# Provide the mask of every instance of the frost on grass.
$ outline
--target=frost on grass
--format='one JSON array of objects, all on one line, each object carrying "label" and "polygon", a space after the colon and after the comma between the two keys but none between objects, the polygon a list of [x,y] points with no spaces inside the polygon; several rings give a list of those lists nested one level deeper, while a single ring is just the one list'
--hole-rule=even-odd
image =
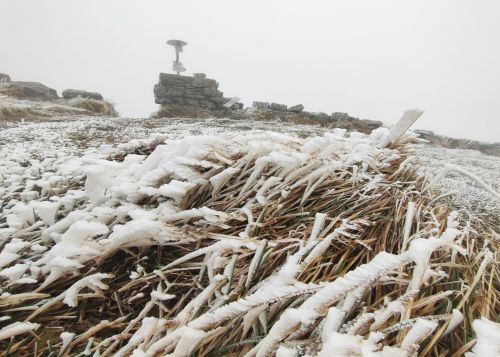
[{"label": "frost on grass", "polygon": [[[253,132],[248,135],[220,131],[208,121],[195,127],[218,135],[185,135],[192,127],[183,123],[173,130],[180,138],[164,135],[86,151],[73,143],[57,147],[41,142],[28,149],[20,140],[3,148],[0,167],[1,190],[0,235],[0,310],[7,310],[9,318],[0,320],[0,335],[18,355],[55,351],[62,354],[137,356],[173,355],[320,356],[401,356],[425,353],[438,356],[469,345],[471,319],[482,317],[495,321],[494,301],[499,299],[494,281],[498,237],[494,228],[463,209],[455,212],[429,183],[430,179],[417,174],[411,158],[413,134],[406,134],[391,148],[378,145],[388,132],[383,128],[368,135],[337,130],[305,139],[284,133]],[[488,320],[477,320],[473,326],[478,339],[473,354],[493,339],[482,326]],[[131,125],[129,136],[145,132]],[[60,141],[50,129],[46,135]]]}]

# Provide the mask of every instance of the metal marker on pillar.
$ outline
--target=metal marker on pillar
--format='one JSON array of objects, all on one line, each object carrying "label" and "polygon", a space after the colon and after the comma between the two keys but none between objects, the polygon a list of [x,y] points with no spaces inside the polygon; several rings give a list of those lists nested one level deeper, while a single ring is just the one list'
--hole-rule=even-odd
[{"label": "metal marker on pillar", "polygon": [[182,72],[186,71],[186,70],[183,66],[183,65],[179,60],[179,53],[183,51],[183,46],[187,45],[186,41],[172,39],[172,40],[167,41],[167,44],[172,46],[175,48],[176,54],[176,58],[174,62],[173,63],[173,71],[177,73],[178,75]]}]

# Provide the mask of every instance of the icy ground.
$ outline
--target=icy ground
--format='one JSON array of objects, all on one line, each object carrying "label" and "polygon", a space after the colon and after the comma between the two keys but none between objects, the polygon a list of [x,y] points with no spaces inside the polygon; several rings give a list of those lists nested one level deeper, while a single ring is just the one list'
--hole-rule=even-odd
[{"label": "icy ground", "polygon": [[[139,119],[87,117],[85,118],[62,118],[57,120],[19,123],[0,122],[0,201],[8,199],[9,193],[22,189],[25,183],[28,169],[32,179],[34,169],[37,176],[47,179],[63,164],[84,154],[98,153],[120,143],[125,143],[135,139],[145,139],[157,134],[173,139],[189,135],[207,134],[230,137],[238,133],[268,131],[284,132],[303,137],[322,133],[328,129],[316,126],[272,122],[219,119]],[[478,151],[450,149],[419,145],[415,147],[418,160],[422,163],[421,170],[431,176],[435,175],[448,163],[456,165],[475,174],[496,191],[500,193],[500,158],[483,154]],[[444,193],[452,192],[453,203],[458,206],[472,207],[476,211],[496,217],[500,216],[500,202],[476,183],[460,174],[450,172],[440,182],[440,186]]]}]

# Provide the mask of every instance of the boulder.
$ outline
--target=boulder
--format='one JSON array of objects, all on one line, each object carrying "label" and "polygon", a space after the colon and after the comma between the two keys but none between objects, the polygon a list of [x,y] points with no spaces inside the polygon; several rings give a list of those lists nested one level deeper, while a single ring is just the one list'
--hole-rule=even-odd
[{"label": "boulder", "polygon": [[37,82],[30,82],[13,81],[9,82],[0,83],[0,93],[5,95],[15,97],[19,99],[32,99],[51,100],[59,98],[55,90]]},{"label": "boulder", "polygon": [[331,117],[332,121],[347,120],[348,120],[351,118],[348,114],[348,113],[339,112],[335,112],[331,114]]},{"label": "boulder", "polygon": [[271,106],[269,102],[266,102],[254,101],[252,105],[253,107],[254,108],[263,110],[267,109],[271,109]]},{"label": "boulder", "polygon": [[281,111],[286,112],[287,110],[287,105],[283,104],[275,103],[271,103],[271,109],[277,111]]},{"label": "boulder", "polygon": [[4,73],[0,73],[0,83],[4,83],[12,81],[11,80],[11,79],[9,75]]},{"label": "boulder", "polygon": [[193,77],[198,78],[206,78],[206,74],[204,73],[193,73]]},{"label": "boulder", "polygon": [[216,104],[210,101],[206,100],[200,100],[199,102],[199,106],[202,107],[210,109],[214,109],[218,106]]},{"label": "boulder", "polygon": [[360,120],[364,123],[364,125],[372,130],[376,129],[383,126],[383,122],[382,121],[378,121],[374,120],[362,119],[364,120]]},{"label": "boulder", "polygon": [[[239,103],[240,98],[238,97],[233,97],[231,98],[223,98],[223,108],[236,110],[244,108],[242,103]],[[240,106],[241,104],[241,108]]]},{"label": "boulder", "polygon": [[301,104],[297,104],[299,105],[295,105],[288,108],[288,111],[296,113],[300,113],[304,110],[304,106]]},{"label": "boulder", "polygon": [[69,89],[67,89],[62,92],[62,97],[65,99],[71,99],[80,97],[81,98],[91,99],[98,100],[102,100],[103,98],[101,94],[96,92],[91,92],[83,90]]}]

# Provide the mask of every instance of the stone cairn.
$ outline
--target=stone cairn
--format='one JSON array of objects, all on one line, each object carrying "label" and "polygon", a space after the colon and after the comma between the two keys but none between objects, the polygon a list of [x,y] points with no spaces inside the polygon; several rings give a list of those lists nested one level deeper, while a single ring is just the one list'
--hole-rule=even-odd
[{"label": "stone cairn", "polygon": [[[229,101],[231,98],[223,98],[223,92],[218,90],[219,83],[213,79],[207,78],[204,73],[195,73],[192,77],[173,74],[160,73],[159,79],[159,83],[154,86],[155,103],[165,106],[175,104],[200,107],[210,109],[222,109],[225,102]],[[235,109],[241,109],[241,104],[237,103],[232,107]]]}]

